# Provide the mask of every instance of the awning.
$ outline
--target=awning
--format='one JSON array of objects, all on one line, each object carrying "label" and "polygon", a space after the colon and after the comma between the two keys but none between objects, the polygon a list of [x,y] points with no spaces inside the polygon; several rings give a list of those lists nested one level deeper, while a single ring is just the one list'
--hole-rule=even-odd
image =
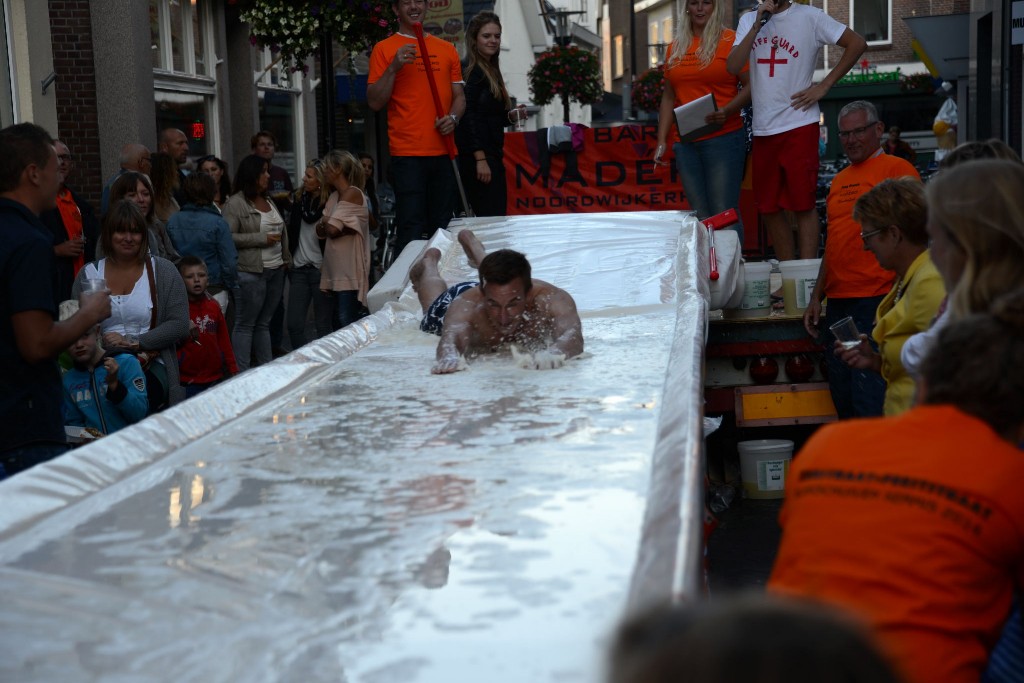
[{"label": "awning", "polygon": [[968,77],[969,43],[969,13],[954,14],[903,18],[914,37],[913,46],[932,74],[945,80],[955,80]]}]

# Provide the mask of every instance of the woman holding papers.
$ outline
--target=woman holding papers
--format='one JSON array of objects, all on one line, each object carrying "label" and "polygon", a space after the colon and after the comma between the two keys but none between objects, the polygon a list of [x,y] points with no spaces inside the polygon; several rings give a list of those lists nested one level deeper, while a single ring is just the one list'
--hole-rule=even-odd
[{"label": "woman holding papers", "polygon": [[[673,152],[683,187],[691,207],[701,220],[730,208],[737,208],[746,157],[746,137],[739,111],[751,101],[746,68],[737,78],[726,71],[726,60],[734,42],[735,32],[723,27],[724,8],[721,0],[687,0],[678,24],[678,33],[669,48],[664,67],[666,80],[659,113],[658,134],[654,162],[668,165],[663,159],[669,143],[674,141]],[[703,116],[703,126],[680,131],[683,140],[678,142],[675,108],[692,103],[695,110],[704,105],[712,110]],[[743,237],[742,223],[734,225],[742,245]],[[697,102],[701,97],[713,96],[714,106],[708,101]]]}]

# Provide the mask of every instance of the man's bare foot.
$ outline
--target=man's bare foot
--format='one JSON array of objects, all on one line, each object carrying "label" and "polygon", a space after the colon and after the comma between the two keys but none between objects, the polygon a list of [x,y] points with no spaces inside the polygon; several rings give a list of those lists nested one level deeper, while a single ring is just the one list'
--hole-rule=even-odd
[{"label": "man's bare foot", "polygon": [[410,269],[409,273],[410,279],[415,289],[422,278],[429,262],[433,264],[435,272],[441,257],[441,252],[436,248],[431,247],[425,250],[421,256],[416,260]]},{"label": "man's bare foot", "polygon": [[473,268],[477,269],[485,256],[486,252],[482,244],[471,230],[465,229],[458,233],[457,238],[465,253],[470,264]]}]

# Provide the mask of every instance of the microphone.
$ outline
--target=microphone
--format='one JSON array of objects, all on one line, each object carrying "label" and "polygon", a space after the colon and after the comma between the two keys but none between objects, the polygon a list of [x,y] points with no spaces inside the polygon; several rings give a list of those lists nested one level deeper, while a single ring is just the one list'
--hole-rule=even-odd
[{"label": "microphone", "polygon": [[771,19],[772,13],[767,11],[760,17],[759,24],[758,28],[759,30],[765,26],[767,22]]}]

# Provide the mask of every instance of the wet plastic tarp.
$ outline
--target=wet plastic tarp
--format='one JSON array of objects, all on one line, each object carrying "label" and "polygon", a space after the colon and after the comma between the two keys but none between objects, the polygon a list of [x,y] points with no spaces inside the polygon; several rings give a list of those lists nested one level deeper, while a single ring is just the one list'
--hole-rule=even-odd
[{"label": "wet plastic tarp", "polygon": [[[444,377],[429,374],[437,338],[417,331],[419,308],[411,288],[380,312],[266,366],[250,371],[157,416],[0,484],[0,680],[25,681],[354,681],[370,683],[445,681],[598,681],[608,637],[626,609],[697,591],[700,564],[701,382],[708,295],[706,234],[686,212],[471,219],[451,226],[474,228],[488,250],[507,246],[526,252],[537,276],[571,292],[582,316],[587,352],[558,371],[523,371],[506,355],[477,359],[467,371]],[[443,251],[442,271],[449,282],[474,278],[460,249],[445,232],[430,241]]]}]

